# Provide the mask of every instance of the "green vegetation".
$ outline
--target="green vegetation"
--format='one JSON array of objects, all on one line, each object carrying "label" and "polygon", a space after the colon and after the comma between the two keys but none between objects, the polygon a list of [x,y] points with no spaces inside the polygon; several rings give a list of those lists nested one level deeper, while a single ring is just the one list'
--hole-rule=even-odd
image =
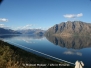
[{"label": "green vegetation", "polygon": [[[26,66],[26,64],[64,64],[64,62],[59,62],[48,59],[41,57],[38,56],[29,52],[23,50],[19,48],[7,43],[0,40],[0,68],[50,68],[47,66]],[[54,66],[54,68],[74,68],[70,66],[59,67],[61,66]]]}]

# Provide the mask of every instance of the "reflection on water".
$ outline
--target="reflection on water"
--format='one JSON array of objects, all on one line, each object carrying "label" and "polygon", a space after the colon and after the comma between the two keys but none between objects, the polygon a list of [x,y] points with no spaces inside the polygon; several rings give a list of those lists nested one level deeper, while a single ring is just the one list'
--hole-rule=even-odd
[{"label": "reflection on water", "polygon": [[[63,50],[62,55],[64,55],[64,57],[66,57],[65,59],[69,61],[71,60],[72,62],[74,59],[83,61],[84,62],[86,66],[89,66],[87,68],[90,66],[91,68],[90,62],[91,64],[91,58],[90,60],[91,54],[91,37],[75,36],[76,37],[62,37],[50,36],[46,36],[47,39],[52,43],[57,46],[57,45],[63,48],[66,48],[66,50]],[[67,58],[68,57],[68,60]]]},{"label": "reflection on water", "polygon": [[[11,35],[6,34],[6,35],[3,35],[1,33],[0,38],[18,38],[18,39],[23,37],[23,38],[33,38],[33,39],[39,39],[43,37],[43,35],[28,35],[28,34],[25,34],[23,35],[23,34],[11,34]],[[18,38],[18,37],[20,37]]]},{"label": "reflection on water", "polygon": [[[42,57],[37,56],[34,54],[28,52],[16,47],[4,42],[0,40],[0,68],[43,68],[40,66],[41,67],[37,67],[36,65],[33,67],[28,65],[31,64],[44,64],[51,63],[49,64],[55,63],[53,64],[57,64],[59,63],[48,59],[46,59]],[[44,68],[46,68],[45,66]]]},{"label": "reflection on water", "polygon": [[41,35],[29,35],[23,34],[25,35],[16,34],[14,35],[0,35],[0,39],[1,38],[5,39],[3,38],[8,39],[14,38],[13,39],[25,41],[27,43],[34,43],[36,42],[32,41],[33,39],[40,40],[40,41],[44,39],[43,37],[45,36]]},{"label": "reflection on water", "polygon": [[82,54],[83,53],[79,52],[73,50],[70,50],[63,52],[63,54],[70,55],[75,55],[82,56]]},{"label": "reflection on water", "polygon": [[56,45],[58,45],[62,47],[73,49],[78,49],[87,48],[91,47],[91,37],[80,37],[82,36],[78,37],[79,36],[73,37],[62,37],[50,36],[45,37],[51,42],[55,44]]},{"label": "reflection on water", "polygon": [[13,45],[23,49],[29,52],[31,52],[38,55],[45,57],[46,56],[41,55],[30,50],[22,47],[20,46],[18,46],[21,45],[25,47],[33,49],[46,54],[56,57],[60,59],[62,59],[70,62],[75,63],[76,60],[83,61],[86,66],[90,66],[91,68],[91,59],[89,59],[91,56],[91,38],[89,37],[58,37],[50,36],[46,36],[46,39],[44,36],[34,35],[0,35],[0,39],[1,37],[4,41],[6,40],[11,41],[7,43],[14,42],[16,43],[20,45],[18,45],[14,45],[13,43]]}]

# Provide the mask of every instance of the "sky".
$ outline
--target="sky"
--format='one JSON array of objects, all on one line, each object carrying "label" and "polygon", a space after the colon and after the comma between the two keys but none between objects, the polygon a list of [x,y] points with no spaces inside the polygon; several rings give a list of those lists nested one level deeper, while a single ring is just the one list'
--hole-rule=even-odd
[{"label": "sky", "polygon": [[18,29],[34,29],[34,28],[38,29],[38,28],[46,30],[47,29],[51,27],[56,24],[58,24],[62,22],[65,22],[69,20],[73,21],[74,20],[78,20],[86,22],[91,23],[91,1],[89,0],[4,0],[0,6],[0,27],[5,28],[10,28],[15,30]]}]

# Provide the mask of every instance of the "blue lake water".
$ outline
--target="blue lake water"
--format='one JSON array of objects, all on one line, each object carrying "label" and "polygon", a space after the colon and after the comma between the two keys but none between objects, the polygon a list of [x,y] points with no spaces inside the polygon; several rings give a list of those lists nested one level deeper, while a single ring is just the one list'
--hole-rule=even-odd
[{"label": "blue lake water", "polygon": [[[51,56],[61,59],[74,63],[75,63],[76,60],[83,61],[83,63],[86,65],[84,66],[91,67],[91,38],[89,37],[76,37],[72,38],[74,37],[69,38],[63,37],[64,38],[54,37],[48,37],[33,35],[0,35],[0,38],[3,40],[8,42],[9,43],[13,44],[15,46],[16,46],[25,50],[41,56],[47,57],[48,58],[47,56],[40,54],[31,50],[32,49],[34,49],[35,50]],[[15,42],[17,44],[14,44]],[[13,41],[14,43],[12,43]]]}]

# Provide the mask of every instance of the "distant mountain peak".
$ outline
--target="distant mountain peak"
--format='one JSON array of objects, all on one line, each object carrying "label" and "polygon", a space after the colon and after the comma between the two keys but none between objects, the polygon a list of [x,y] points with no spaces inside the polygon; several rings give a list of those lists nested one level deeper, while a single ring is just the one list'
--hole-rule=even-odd
[{"label": "distant mountain peak", "polygon": [[26,29],[22,30],[17,30],[17,31],[22,33],[23,34],[34,34],[43,35],[45,32],[45,30],[39,29]]},{"label": "distant mountain peak", "polygon": [[16,31],[10,29],[0,28],[0,34],[22,34],[20,32]]}]

